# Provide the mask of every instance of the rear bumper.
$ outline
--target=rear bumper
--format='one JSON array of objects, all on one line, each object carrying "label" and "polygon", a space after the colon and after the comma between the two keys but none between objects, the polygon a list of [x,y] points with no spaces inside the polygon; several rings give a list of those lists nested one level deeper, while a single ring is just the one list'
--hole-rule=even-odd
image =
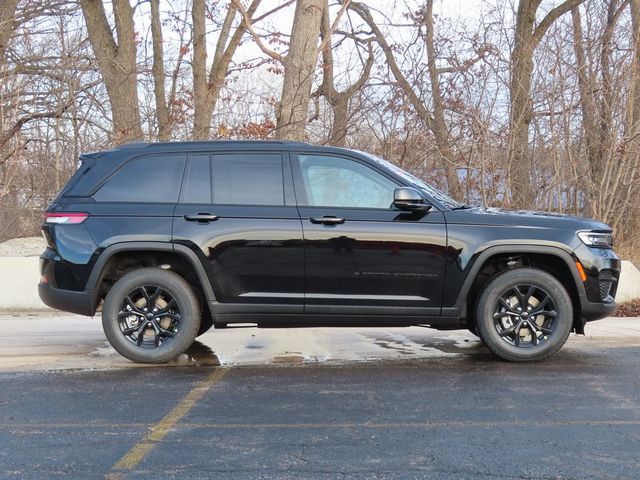
[{"label": "rear bumper", "polygon": [[55,309],[69,312],[87,316],[93,316],[95,309],[93,303],[93,290],[79,291],[74,291],[55,288],[47,284],[40,283],[38,286],[39,295],[42,301],[48,306]]}]

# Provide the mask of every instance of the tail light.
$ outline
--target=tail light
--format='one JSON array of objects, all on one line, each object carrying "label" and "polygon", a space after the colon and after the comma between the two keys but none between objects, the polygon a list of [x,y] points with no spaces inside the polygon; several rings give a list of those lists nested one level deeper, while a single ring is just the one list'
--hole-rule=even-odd
[{"label": "tail light", "polygon": [[44,213],[44,224],[79,224],[85,221],[89,217],[89,213],[72,213],[67,212],[63,213]]}]

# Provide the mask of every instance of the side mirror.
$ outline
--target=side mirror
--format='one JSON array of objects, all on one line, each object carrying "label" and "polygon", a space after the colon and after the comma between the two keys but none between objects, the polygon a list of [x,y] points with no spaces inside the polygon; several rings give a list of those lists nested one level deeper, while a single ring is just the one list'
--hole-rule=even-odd
[{"label": "side mirror", "polygon": [[425,212],[430,210],[433,206],[426,202],[424,198],[420,192],[414,188],[410,187],[403,187],[395,189],[393,205],[402,210],[417,211],[421,211]]}]

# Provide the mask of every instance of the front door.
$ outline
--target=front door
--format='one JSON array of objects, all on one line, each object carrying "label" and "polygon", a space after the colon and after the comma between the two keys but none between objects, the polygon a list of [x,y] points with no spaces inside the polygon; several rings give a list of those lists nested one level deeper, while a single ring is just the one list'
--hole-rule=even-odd
[{"label": "front door", "polygon": [[443,214],[434,208],[428,212],[405,212],[392,207],[394,190],[401,185],[382,171],[356,158],[321,154],[298,154],[293,157],[295,188],[303,228],[305,251],[305,312],[315,314],[335,313],[360,315],[369,314],[392,315],[438,315],[440,311],[445,269],[446,231]]},{"label": "front door", "polygon": [[174,213],[173,234],[174,242],[188,246],[202,259],[213,287],[217,302],[212,308],[216,313],[252,312],[257,313],[302,313],[304,289],[302,227],[293,196],[291,173],[287,154],[276,152],[190,154],[179,202]]}]

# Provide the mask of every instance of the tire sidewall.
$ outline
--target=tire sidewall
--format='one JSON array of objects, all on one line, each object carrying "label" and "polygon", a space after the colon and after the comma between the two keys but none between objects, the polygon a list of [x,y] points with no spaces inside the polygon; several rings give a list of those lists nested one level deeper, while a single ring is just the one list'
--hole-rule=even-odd
[{"label": "tire sidewall", "polygon": [[[102,321],[104,332],[109,342],[118,353],[131,360],[138,363],[161,363],[166,362],[176,357],[188,349],[194,341],[200,325],[200,308],[193,290],[183,278],[173,272],[156,268],[144,268],[126,274],[117,281],[109,291],[104,302],[102,314]],[[144,348],[136,346],[125,337],[120,328],[118,321],[118,313],[126,295],[136,288],[144,285],[150,285],[159,287],[167,291],[177,302],[181,317],[178,333],[170,341],[156,348]]]},{"label": "tire sidewall", "polygon": [[[573,306],[568,293],[561,283],[553,276],[543,271],[530,268],[521,268],[500,274],[489,283],[483,292],[478,302],[476,314],[476,325],[480,336],[486,346],[501,358],[511,361],[532,361],[539,360],[556,352],[564,345],[571,331],[573,323]],[[529,347],[517,347],[506,342],[498,333],[494,325],[493,315],[499,298],[507,289],[520,284],[528,284],[533,285],[543,290],[551,297],[556,309],[557,315],[553,332],[545,342],[537,346]]]}]

